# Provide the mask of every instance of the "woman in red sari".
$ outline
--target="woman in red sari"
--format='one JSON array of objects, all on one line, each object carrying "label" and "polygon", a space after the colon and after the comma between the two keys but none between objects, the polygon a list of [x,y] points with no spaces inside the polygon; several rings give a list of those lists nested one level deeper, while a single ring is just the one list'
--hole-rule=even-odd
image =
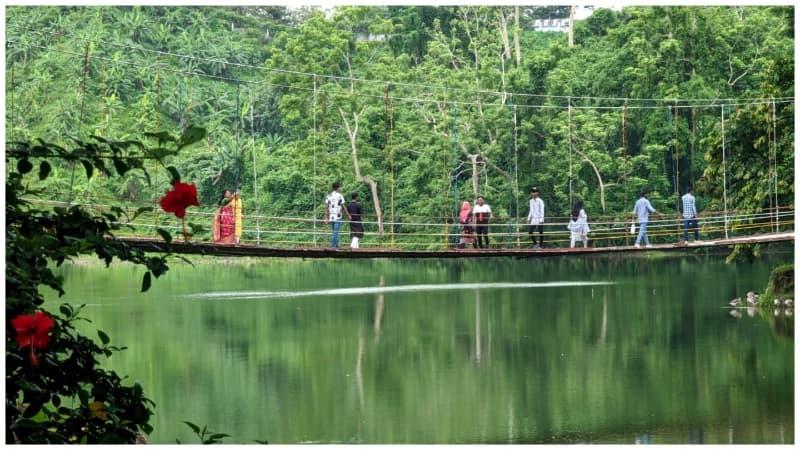
[{"label": "woman in red sari", "polygon": [[214,216],[213,227],[212,226],[214,243],[227,244],[232,244],[236,243],[235,228],[235,222],[234,211],[230,204],[232,197],[230,190],[225,190],[218,204],[218,208]]}]

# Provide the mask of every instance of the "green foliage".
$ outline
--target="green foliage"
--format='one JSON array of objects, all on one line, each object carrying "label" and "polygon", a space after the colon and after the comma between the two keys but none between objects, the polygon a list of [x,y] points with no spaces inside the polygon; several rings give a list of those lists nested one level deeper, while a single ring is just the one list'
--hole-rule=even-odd
[{"label": "green foliage", "polygon": [[[360,113],[356,138],[361,175],[377,181],[377,197],[385,211],[445,220],[454,216],[456,200],[473,197],[469,158],[479,155],[479,190],[494,208],[501,207],[515,220],[526,215],[527,187],[538,185],[549,211],[561,216],[570,210],[570,194],[584,201],[590,217],[626,215],[640,189],[647,188],[660,211],[672,213],[684,188],[693,184],[702,212],[722,210],[725,190],[730,209],[749,210],[792,204],[794,191],[794,96],[794,48],[792,7],[712,6],[633,6],[618,10],[598,8],[588,19],[575,21],[574,46],[568,47],[566,33],[532,31],[534,18],[564,17],[564,6],[520,7],[517,29],[514,7],[478,6],[341,6],[327,13],[317,8],[245,7],[10,7],[7,14],[7,120],[10,135],[18,140],[37,136],[61,146],[86,133],[114,137],[165,129],[186,130],[186,123],[205,123],[209,133],[179,159],[182,174],[197,183],[201,204],[214,205],[223,190],[241,188],[249,212],[320,216],[323,196],[334,179],[362,195],[366,219],[375,213],[369,188],[358,182],[345,121]],[[46,191],[80,199],[101,196],[142,205],[162,195],[169,179],[146,180],[139,171],[128,170],[121,181],[95,173],[86,180],[74,181],[72,163],[58,162],[28,168],[28,160],[19,169],[39,172]],[[776,104],[747,100],[777,98]],[[727,163],[721,164],[723,137]],[[688,103],[680,99],[719,99]]]},{"label": "green foliage", "polygon": [[[190,422],[186,421],[184,423],[197,435],[201,442],[201,444],[207,445],[214,444],[223,444],[222,439],[229,436],[228,434],[220,433],[216,433],[211,431],[207,429],[206,425],[202,429],[198,426]],[[177,445],[182,443],[176,438]]]},{"label": "green foliage", "polygon": [[[60,305],[59,314],[49,312],[55,323],[49,343],[43,348],[20,347],[11,319],[39,310],[44,301],[40,288],[48,287],[63,295],[63,280],[53,272],[54,268],[79,255],[94,254],[108,266],[115,258],[144,267],[142,291],[149,290],[152,277],[159,277],[168,270],[167,262],[170,255],[150,256],[113,238],[129,219],[126,211],[119,207],[96,211],[80,205],[66,205],[49,208],[31,200],[44,198],[48,193],[32,186],[32,177],[44,182],[51,175],[52,160],[82,165],[89,180],[96,174],[112,178],[113,170],[119,178],[130,172],[140,172],[146,180],[150,178],[144,162],[151,160],[164,166],[164,160],[175,155],[180,148],[198,141],[206,134],[203,129],[190,127],[179,139],[167,133],[150,134],[157,142],[152,146],[133,140],[117,141],[95,136],[87,142],[75,140],[71,149],[39,140],[9,142],[5,162],[11,169],[6,178],[6,432],[11,442],[62,444],[66,443],[111,444],[135,443],[138,433],[149,433],[153,402],[146,398],[141,385],[126,386],[115,372],[103,369],[100,362],[123,348],[110,345],[108,334],[98,330],[99,345],[76,331],[75,323],[81,320],[80,311],[67,304]],[[169,171],[179,180],[177,170],[169,166]],[[133,217],[150,208],[139,208]]]},{"label": "green foliage", "polygon": [[766,305],[771,305],[773,299],[793,298],[794,290],[794,264],[784,264],[774,268],[771,274],[765,290],[760,302]]}]

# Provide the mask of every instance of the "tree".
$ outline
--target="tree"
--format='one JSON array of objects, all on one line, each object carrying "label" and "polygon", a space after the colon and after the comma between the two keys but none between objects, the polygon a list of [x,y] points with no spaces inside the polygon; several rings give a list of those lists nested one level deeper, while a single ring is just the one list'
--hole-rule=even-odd
[{"label": "tree", "polygon": [[[81,254],[94,254],[109,265],[115,258],[145,267],[141,291],[149,290],[152,277],[159,277],[168,270],[167,260],[172,255],[150,256],[114,238],[114,233],[128,220],[145,211],[141,208],[131,218],[121,207],[112,207],[109,211],[95,212],[77,205],[47,208],[28,200],[45,194],[31,187],[28,179],[35,176],[42,181],[51,175],[51,159],[62,159],[80,164],[89,179],[95,171],[111,176],[112,170],[121,177],[130,171],[141,171],[150,179],[143,161],[150,159],[162,163],[180,149],[203,138],[204,130],[191,127],[177,140],[168,134],[151,135],[158,143],[150,147],[136,141],[113,141],[98,136],[87,142],[77,141],[71,150],[41,141],[18,141],[10,143],[6,157],[7,166],[12,168],[6,179],[6,432],[10,442],[21,443],[133,444],[152,429],[148,422],[154,405],[145,395],[141,385],[126,386],[114,371],[103,369],[99,360],[123,349],[110,344],[110,337],[98,330],[99,344],[75,330],[75,323],[80,320],[80,309],[66,304],[61,305],[58,313],[40,309],[45,300],[38,288],[46,286],[63,295],[62,279],[52,269]],[[179,177],[176,168],[165,166],[176,181]],[[167,240],[172,239],[168,231],[158,230]]]}]

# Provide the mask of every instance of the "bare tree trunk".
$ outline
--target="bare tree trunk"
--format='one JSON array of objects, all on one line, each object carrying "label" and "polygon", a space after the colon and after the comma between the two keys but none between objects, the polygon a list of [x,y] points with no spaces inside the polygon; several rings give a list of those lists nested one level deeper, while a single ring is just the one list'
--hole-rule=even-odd
[{"label": "bare tree trunk", "polygon": [[467,157],[471,162],[472,168],[472,174],[473,198],[473,203],[477,197],[478,193],[478,180],[477,161],[480,155],[476,154],[468,154]]},{"label": "bare tree trunk", "polygon": [[584,160],[590,164],[594,171],[599,184],[600,190],[600,201],[603,212],[604,214],[606,210],[605,203],[605,185],[602,178],[600,173],[596,165],[582,152],[576,149],[574,149],[578,154],[582,156]]},{"label": "bare tree trunk", "polygon": [[571,4],[570,9],[569,17],[568,34],[568,47],[573,47],[573,28],[574,24],[575,6]]},{"label": "bare tree trunk", "polygon": [[500,53],[501,77],[501,84],[505,89],[505,61],[511,57],[508,29],[508,21],[503,8],[498,8],[499,30],[501,39],[502,49]]},{"label": "bare tree trunk", "polygon": [[343,110],[339,108],[340,115],[344,123],[350,141],[353,159],[354,169],[357,181],[365,183],[370,186],[372,198],[377,218],[378,228],[380,236],[384,235],[383,217],[377,190],[377,182],[370,178],[362,175],[360,171],[360,166],[358,158],[356,139],[359,125],[359,117],[363,110],[357,113],[353,113],[353,125],[352,129],[347,119]]},{"label": "bare tree trunk", "polygon": [[517,67],[519,67],[521,63],[521,59],[520,36],[520,29],[519,22],[520,14],[519,7],[518,5],[514,7],[514,37],[515,59]]},{"label": "bare tree trunk", "polygon": [[504,60],[510,57],[510,46],[508,28],[508,21],[504,11],[502,7],[498,9],[499,29],[503,50],[501,54],[501,59]]}]

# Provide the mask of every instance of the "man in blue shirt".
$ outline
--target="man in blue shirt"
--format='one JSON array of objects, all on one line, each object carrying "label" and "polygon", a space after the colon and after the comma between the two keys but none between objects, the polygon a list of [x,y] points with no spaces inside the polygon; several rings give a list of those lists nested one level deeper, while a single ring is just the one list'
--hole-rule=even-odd
[{"label": "man in blue shirt", "polygon": [[648,193],[645,191],[641,191],[641,197],[636,202],[633,211],[633,219],[638,220],[640,229],[639,233],[635,242],[635,247],[640,249],[640,242],[643,238],[646,248],[651,247],[646,231],[648,221],[649,217],[649,213],[657,213],[647,198]]},{"label": "man in blue shirt", "polygon": [[686,193],[682,198],[684,226],[684,230],[683,234],[684,238],[684,244],[688,246],[688,230],[691,228],[694,232],[694,240],[696,243],[699,239],[699,235],[697,217],[697,211],[695,203],[695,198],[693,195],[693,188],[689,186]]}]

